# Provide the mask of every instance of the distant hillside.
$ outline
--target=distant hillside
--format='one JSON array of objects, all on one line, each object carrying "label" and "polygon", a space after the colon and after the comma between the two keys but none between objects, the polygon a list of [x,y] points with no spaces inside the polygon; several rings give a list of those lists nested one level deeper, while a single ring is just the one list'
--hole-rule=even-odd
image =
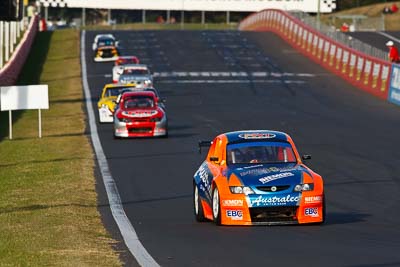
[{"label": "distant hillside", "polygon": [[390,31],[400,31],[400,1],[391,1],[393,2],[388,2],[377,4],[348,9],[341,11],[321,16],[321,19],[327,24],[332,21],[332,16],[343,15],[363,15],[374,18],[378,18],[382,17],[382,12],[385,7],[391,7],[393,3],[399,7],[399,11],[393,14],[388,14],[384,15],[385,26],[385,30]]}]

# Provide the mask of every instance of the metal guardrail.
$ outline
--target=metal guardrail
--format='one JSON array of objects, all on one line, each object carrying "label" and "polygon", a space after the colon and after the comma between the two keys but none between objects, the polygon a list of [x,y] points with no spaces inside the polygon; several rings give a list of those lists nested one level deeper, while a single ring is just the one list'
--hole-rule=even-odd
[{"label": "metal guardrail", "polygon": [[380,59],[387,60],[387,52],[372,46],[361,41],[351,36],[336,30],[336,28],[331,26],[326,25],[320,22],[314,17],[311,16],[306,13],[300,11],[298,12],[290,12],[290,14],[302,21],[304,23],[317,30],[328,37],[347,46],[371,56]]}]

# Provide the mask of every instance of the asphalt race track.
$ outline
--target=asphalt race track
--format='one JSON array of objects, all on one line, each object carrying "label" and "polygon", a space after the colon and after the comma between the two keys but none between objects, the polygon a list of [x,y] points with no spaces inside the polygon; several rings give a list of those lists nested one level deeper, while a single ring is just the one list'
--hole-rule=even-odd
[{"label": "asphalt race track", "polygon": [[[122,41],[122,53],[137,55],[142,62],[149,65],[155,76],[155,85],[166,100],[169,129],[169,138],[114,140],[111,124],[97,124],[99,136],[110,167],[111,173],[117,184],[126,213],[145,248],[161,266],[344,266],[348,267],[387,266],[400,266],[400,174],[400,108],[371,96],[341,80],[304,57],[278,37],[270,33],[260,33],[225,31],[115,31],[115,36]],[[197,140],[209,140],[222,132],[242,129],[270,129],[284,131],[292,136],[300,153],[314,156],[308,165],[324,177],[327,202],[327,219],[325,225],[291,226],[219,227],[211,223],[198,223],[194,220],[192,204],[192,176],[206,155],[198,153]],[[96,32],[87,32],[86,38],[87,72],[97,120],[96,102],[104,84],[110,82],[112,63],[94,63],[92,59],[91,43]],[[98,177],[99,202],[106,226],[115,238],[122,240],[110,216],[101,177]],[[123,259],[128,261],[127,266],[138,265],[126,252]]]}]

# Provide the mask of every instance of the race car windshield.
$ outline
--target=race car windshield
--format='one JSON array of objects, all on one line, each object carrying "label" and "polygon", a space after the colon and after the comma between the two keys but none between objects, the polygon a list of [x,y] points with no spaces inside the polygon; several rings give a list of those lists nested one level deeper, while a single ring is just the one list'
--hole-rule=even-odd
[{"label": "race car windshield", "polygon": [[295,155],[291,146],[289,143],[281,142],[245,142],[247,143],[229,144],[227,146],[227,165],[238,164],[252,164],[275,163],[295,163],[296,161]]},{"label": "race car windshield", "polygon": [[123,74],[136,75],[148,75],[149,73],[150,72],[146,69],[125,69],[123,72]]},{"label": "race car windshield", "polygon": [[108,40],[99,40],[98,45],[99,46],[114,46],[114,41],[110,39]]},{"label": "race car windshield", "polygon": [[124,106],[126,109],[139,108],[150,108],[154,107],[154,102],[153,98],[146,96],[136,96],[132,97],[129,97],[125,99],[124,100]]}]

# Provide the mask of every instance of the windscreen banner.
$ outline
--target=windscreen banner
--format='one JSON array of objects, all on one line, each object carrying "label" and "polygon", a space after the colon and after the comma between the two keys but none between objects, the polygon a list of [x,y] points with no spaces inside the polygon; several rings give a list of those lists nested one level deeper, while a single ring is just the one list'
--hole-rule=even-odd
[{"label": "windscreen banner", "polygon": [[336,0],[249,0],[150,0],[145,1],[141,0],[68,0],[37,0],[41,5],[47,7],[85,8],[102,9],[118,9],[147,10],[196,11],[209,11],[214,12],[219,11],[224,12],[228,11],[237,12],[253,12],[262,10],[267,8],[315,13],[319,12],[324,13],[332,13],[336,8]]}]

